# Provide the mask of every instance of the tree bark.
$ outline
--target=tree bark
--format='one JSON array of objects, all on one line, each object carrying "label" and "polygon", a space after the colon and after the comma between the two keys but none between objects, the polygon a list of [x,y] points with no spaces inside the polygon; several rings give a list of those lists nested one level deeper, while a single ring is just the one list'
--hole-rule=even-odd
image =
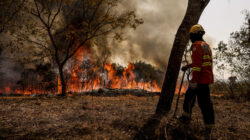
[{"label": "tree bark", "polygon": [[60,95],[62,96],[66,96],[66,83],[64,78],[63,67],[64,66],[59,66],[58,69],[59,69],[60,79],[62,90]]},{"label": "tree bark", "polygon": [[165,77],[164,82],[162,88],[161,95],[157,106],[156,113],[157,114],[165,114],[169,112],[171,108],[171,106],[173,99],[176,86],[177,79],[178,77],[181,64],[183,55],[189,40],[189,29],[190,29],[192,25],[197,24],[202,13],[205,8],[209,2],[211,0],[200,0],[202,1],[196,0],[189,0],[187,10],[184,18],[177,32],[171,52]]}]

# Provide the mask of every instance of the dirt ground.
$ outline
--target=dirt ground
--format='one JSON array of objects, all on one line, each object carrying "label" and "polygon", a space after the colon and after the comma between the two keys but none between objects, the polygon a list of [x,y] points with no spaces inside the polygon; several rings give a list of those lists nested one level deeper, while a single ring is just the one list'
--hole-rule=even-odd
[{"label": "dirt ground", "polygon": [[[121,139],[132,139],[147,120],[154,112],[159,97],[139,97],[131,96],[103,97],[81,96],[63,97],[0,97],[0,139],[94,139],[112,139],[116,140]],[[235,140],[233,139],[246,140],[250,139],[250,102],[238,103],[232,101],[214,97],[213,100],[216,118],[216,125],[213,131],[213,139],[228,140],[226,139]],[[159,127],[159,131],[164,130],[164,137],[160,137],[157,139],[181,139],[181,137],[177,138],[179,134],[177,130],[176,132],[178,121],[172,118],[173,112],[170,112],[168,116],[163,119],[161,124]],[[193,139],[203,139],[202,132],[204,128],[201,113],[196,102],[192,115],[193,119],[188,129],[194,135]],[[182,110],[181,108],[182,104],[180,104],[178,115],[180,115]],[[172,111],[175,106],[175,102],[172,106]],[[183,96],[180,102],[183,103]]]}]

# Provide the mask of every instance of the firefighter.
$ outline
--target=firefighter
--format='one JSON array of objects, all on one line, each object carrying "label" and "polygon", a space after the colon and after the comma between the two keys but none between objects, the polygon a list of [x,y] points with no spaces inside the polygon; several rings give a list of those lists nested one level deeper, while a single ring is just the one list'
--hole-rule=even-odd
[{"label": "firefighter", "polygon": [[214,124],[214,112],[212,103],[210,99],[210,93],[209,84],[215,83],[214,82],[214,80],[212,66],[212,53],[210,48],[208,44],[203,40],[203,36],[205,32],[202,26],[198,24],[193,26],[192,26],[190,30],[190,39],[192,43],[191,49],[192,51],[192,63],[183,67],[182,66],[182,71],[184,71],[190,68],[192,69],[192,78],[190,82],[189,83],[189,87],[185,95],[184,103],[183,105],[183,109],[184,111],[182,115],[179,119],[182,123],[189,123],[191,119],[192,109],[194,105],[197,96],[198,102],[198,104],[201,110],[206,129],[206,138],[212,137],[211,136],[211,131]]}]

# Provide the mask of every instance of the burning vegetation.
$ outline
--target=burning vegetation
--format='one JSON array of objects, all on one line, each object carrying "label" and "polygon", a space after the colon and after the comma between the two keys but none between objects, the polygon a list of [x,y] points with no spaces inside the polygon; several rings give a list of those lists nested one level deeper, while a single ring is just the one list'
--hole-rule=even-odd
[{"label": "burning vegetation", "polygon": [[[160,92],[161,88],[163,71],[157,69],[151,65],[140,61],[133,63],[129,63],[126,67],[113,63],[106,62],[104,65],[101,65],[99,60],[94,58],[91,52],[91,49],[87,46],[83,46],[78,50],[69,63],[64,71],[67,85],[67,93],[76,93],[91,92],[95,92],[101,88],[114,89],[126,89],[135,90],[139,89],[145,92]],[[26,95],[37,94],[60,94],[62,89],[61,84],[60,77],[57,71],[49,64],[42,65],[36,65],[35,69],[26,69],[22,72],[20,80],[17,81],[17,83],[12,83],[5,86],[1,88],[0,93],[15,94],[22,94]],[[186,92],[187,82],[182,86],[181,93]],[[179,86],[177,84],[176,93],[178,93]]]},{"label": "burning vegetation", "polygon": [[[152,75],[157,74],[161,74],[161,71],[157,70],[150,65],[148,65],[142,62],[133,63],[129,63],[127,67],[123,67],[116,64],[112,64],[108,62],[102,66],[97,64],[99,63],[93,60],[92,57],[91,52],[89,48],[85,46],[80,48],[74,57],[71,65],[67,71],[68,75],[67,80],[67,92],[83,92],[87,91],[96,90],[100,88],[123,89],[142,89],[148,91],[160,92],[159,79],[160,81],[159,77],[155,77],[151,79]],[[152,70],[146,75],[139,69],[144,66],[148,66],[148,71]],[[58,90],[60,94],[60,80],[58,78]]]},{"label": "burning vegetation", "polygon": [[[67,82],[67,89],[66,87],[68,93],[78,93],[90,91],[97,90],[101,88],[122,89],[141,89],[145,91],[154,92],[160,92],[161,78],[162,72],[158,70],[152,66],[143,62],[129,63],[127,67],[123,67],[119,65],[107,62],[102,66],[99,61],[94,59],[91,53],[91,49],[86,46],[82,46],[76,53],[73,57],[69,64],[67,64],[65,71],[64,69],[66,75],[65,78]],[[54,71],[49,63],[44,65],[37,65],[35,69],[27,69],[22,72],[21,78],[16,84],[8,85],[1,89],[0,92],[4,93],[35,94],[44,94],[56,92],[59,94],[61,93],[61,84],[60,77],[55,70]]]}]

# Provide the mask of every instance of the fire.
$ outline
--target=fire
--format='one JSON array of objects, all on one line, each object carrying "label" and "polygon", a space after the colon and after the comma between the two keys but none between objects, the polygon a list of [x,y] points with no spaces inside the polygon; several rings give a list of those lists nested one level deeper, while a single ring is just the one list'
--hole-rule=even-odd
[{"label": "fire", "polygon": [[[88,46],[83,46],[77,51],[72,60],[70,64],[65,68],[65,72],[67,76],[65,77],[67,86],[66,89],[68,93],[79,93],[89,91],[97,90],[100,88],[124,89],[141,89],[146,91],[155,92],[160,92],[161,90],[157,82],[153,80],[149,81],[144,81],[144,79],[138,79],[137,74],[133,71],[135,71],[135,65],[129,63],[126,68],[123,68],[122,71],[117,71],[114,65],[110,63],[107,63],[103,66],[97,65],[91,55],[91,51]],[[34,94],[42,94],[49,93],[45,90],[40,88],[36,88],[29,86],[24,89],[16,89],[12,90],[11,86],[3,88],[0,92],[7,93],[18,93],[27,95]],[[57,94],[60,94],[62,90],[61,80],[59,75],[57,78]],[[182,85],[181,91],[182,95],[186,90],[187,85],[185,82],[183,87]],[[177,85],[176,92],[177,94],[179,89],[179,85]]]},{"label": "fire", "polygon": [[[185,94],[186,90],[187,90],[188,84],[187,82],[184,82],[181,88],[180,94],[182,95]],[[177,84],[175,92],[175,94],[178,94],[179,93],[180,85],[181,84]]]},{"label": "fire", "polygon": [[[129,63],[127,67],[123,69],[122,75],[118,75],[118,73],[115,69],[113,65],[111,63],[107,63],[103,66],[104,68],[104,72],[98,72],[98,67],[94,66],[95,67],[91,67],[91,65],[95,65],[93,63],[90,49],[86,46],[84,46],[79,49],[76,54],[75,54],[73,59],[76,60],[74,64],[69,70],[71,73],[69,80],[68,78],[67,87],[67,92],[82,92],[94,90],[97,90],[104,87],[106,88],[119,89],[141,89],[154,92],[158,92],[161,90],[156,81],[142,82],[140,82],[136,81],[136,74],[132,71],[136,68],[135,67],[132,63]],[[58,77],[58,93],[62,92],[61,91],[60,77]],[[87,65],[86,68],[83,68],[79,65],[84,62],[88,62],[90,66]],[[81,62],[79,63],[76,62]],[[96,74],[93,73],[98,73]]]},{"label": "fire", "polygon": [[5,92],[9,93],[11,91],[10,87],[5,87],[4,90]]},{"label": "fire", "polygon": [[28,87],[24,89],[17,88],[16,89],[14,85],[9,85],[11,86],[7,86],[2,89],[0,89],[0,93],[2,93],[13,94],[11,93],[20,94],[28,95],[35,94],[45,94],[46,92],[46,91],[38,89],[33,88],[30,86],[28,86]]},{"label": "fire", "polygon": [[4,87],[4,88],[0,90],[0,93],[5,93],[9,94],[13,93],[20,94],[28,95],[35,94],[45,94],[46,92],[42,90],[40,90],[29,88],[24,89],[26,90],[16,89],[12,90],[11,87]]},{"label": "fire", "polygon": [[58,93],[56,94],[60,94],[62,91],[62,87],[59,75],[58,77],[58,81],[57,79],[58,83]]},{"label": "fire", "polygon": [[[94,78],[87,81],[81,82],[79,77],[78,76],[74,69],[73,72],[71,76],[67,87],[67,91],[70,92],[81,92],[100,89],[98,88],[103,87],[115,89],[142,89],[155,92],[159,92],[161,90],[157,84],[156,81],[144,82],[136,82],[135,77],[135,75],[133,71],[135,67],[134,66],[134,65],[130,63],[127,68],[124,69],[122,76],[118,76],[116,71],[111,63],[107,63],[104,67],[106,71],[107,78],[102,80],[101,78],[103,78],[101,76],[93,77]],[[61,86],[60,81],[60,79],[58,79],[58,93],[60,93]],[[78,71],[80,71],[77,66],[75,67]],[[106,81],[102,84],[101,81]],[[95,68],[92,70],[95,71]]]}]

